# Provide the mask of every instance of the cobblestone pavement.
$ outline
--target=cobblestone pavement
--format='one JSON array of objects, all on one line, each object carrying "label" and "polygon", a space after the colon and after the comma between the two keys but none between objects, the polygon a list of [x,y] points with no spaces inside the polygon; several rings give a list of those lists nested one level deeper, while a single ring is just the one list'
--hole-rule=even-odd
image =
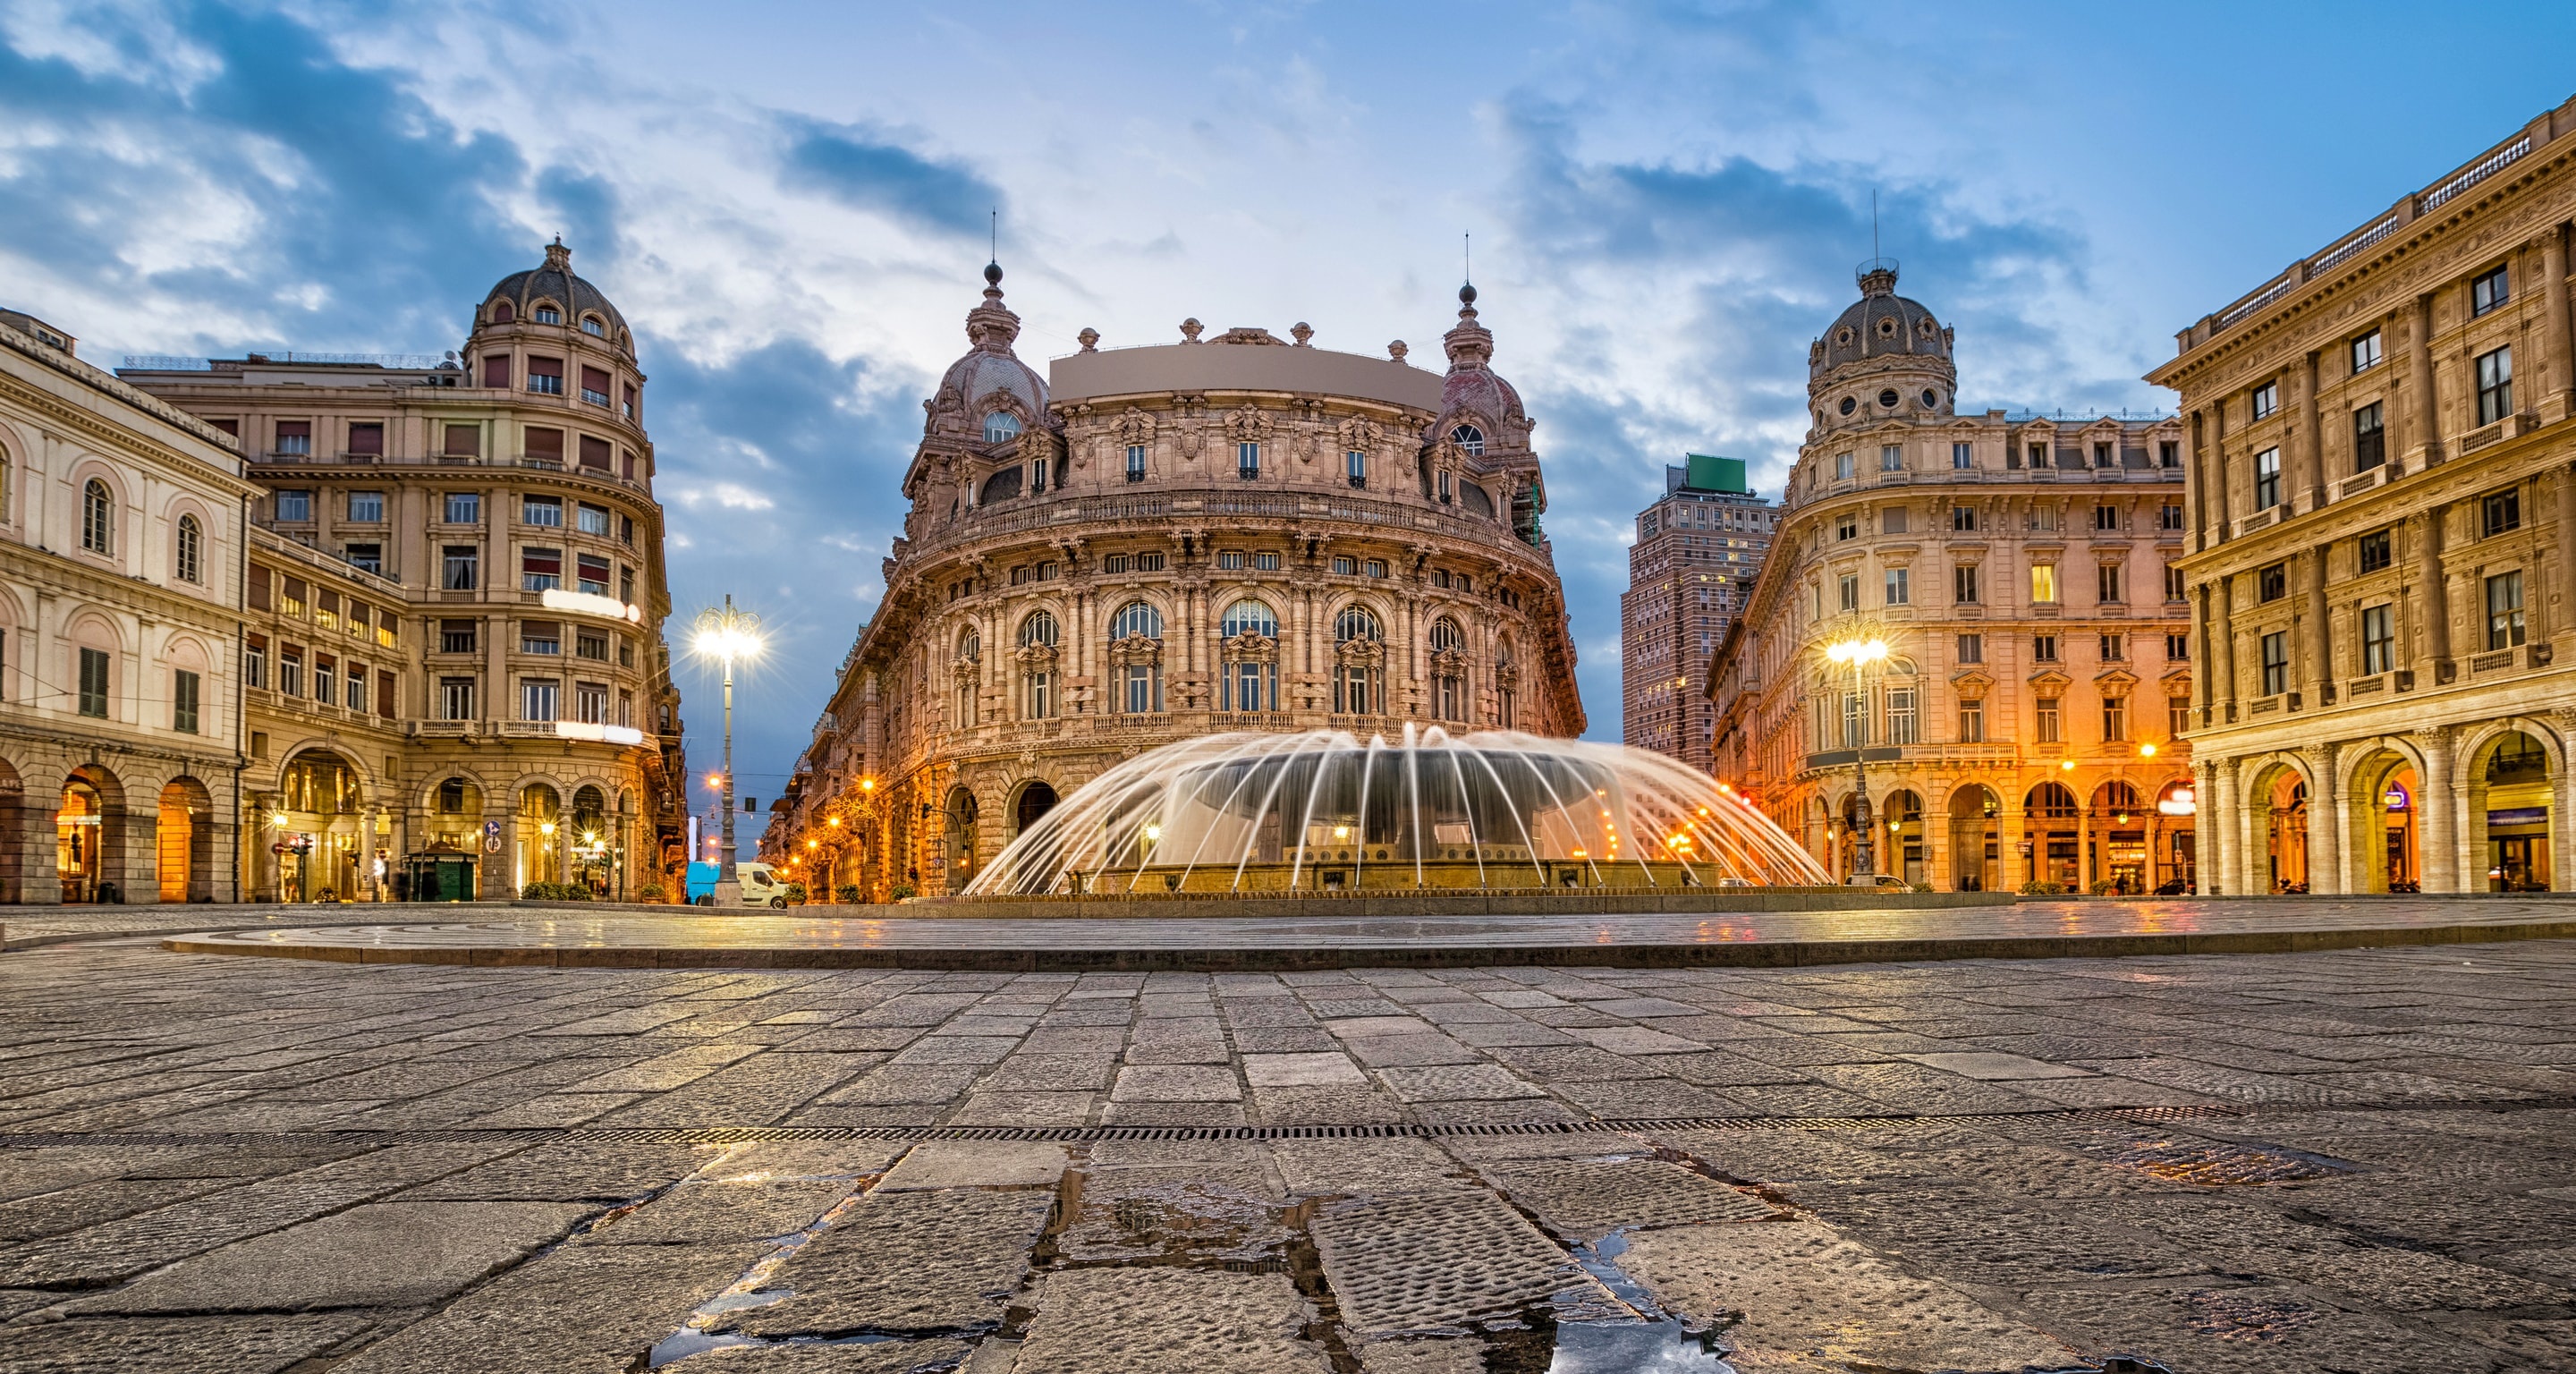
[{"label": "cobblestone pavement", "polygon": [[2181,1371],[2462,1371],[2576,1369],[2576,941],[2240,957],[1869,965],[1807,970],[1468,969],[1216,975],[496,970],[179,956],[140,942],[52,946],[0,959],[0,1371],[404,1371],[1138,1371],[1535,1372],[2077,1369],[2126,1353]]}]

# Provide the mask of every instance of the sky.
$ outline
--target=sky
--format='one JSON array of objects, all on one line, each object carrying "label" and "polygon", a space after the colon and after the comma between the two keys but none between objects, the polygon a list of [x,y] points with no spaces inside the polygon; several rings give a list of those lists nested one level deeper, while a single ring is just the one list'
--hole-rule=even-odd
[{"label": "sky", "polygon": [[[1804,431],[1805,347],[1851,299],[1872,243],[1902,264],[1900,287],[1957,329],[1961,408],[2147,409],[2169,401],[2137,378],[2172,352],[2174,334],[2575,94],[2576,5],[2502,3],[2468,26],[2439,4],[1650,3],[680,4],[663,0],[269,4],[0,0],[0,301],[71,330],[91,359],[272,349],[429,354],[460,346],[473,305],[557,233],[635,328],[667,522],[675,626],[728,593],[765,616],[773,650],[741,679],[736,737],[741,790],[774,794],[809,738],[835,670],[876,603],[925,396],[959,353],[988,252],[999,253],[1025,359],[1041,367],[1092,326],[1112,345],[1178,340],[1177,322],[1315,328],[1315,345],[1374,354],[1398,338],[1431,362],[1454,315],[1466,235],[1495,361],[1535,416],[1592,737],[1620,738],[1618,611],[1634,517],[1686,451],[1739,455],[1774,497]],[[683,664],[692,761],[717,757],[714,677]]]}]

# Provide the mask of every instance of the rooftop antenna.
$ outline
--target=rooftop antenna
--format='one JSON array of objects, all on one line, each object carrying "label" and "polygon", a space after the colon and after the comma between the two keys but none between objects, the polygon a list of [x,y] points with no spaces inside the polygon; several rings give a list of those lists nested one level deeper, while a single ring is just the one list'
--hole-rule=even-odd
[{"label": "rooftop antenna", "polygon": [[1873,187],[1872,201],[1873,260],[1882,257],[1880,242],[1878,204],[1878,191]]},{"label": "rooftop antenna", "polygon": [[994,207],[990,213],[991,217],[989,226],[990,244],[989,261],[998,262],[998,208]]},{"label": "rooftop antenna", "polygon": [[1472,282],[1472,233],[1462,234],[1462,281]]}]

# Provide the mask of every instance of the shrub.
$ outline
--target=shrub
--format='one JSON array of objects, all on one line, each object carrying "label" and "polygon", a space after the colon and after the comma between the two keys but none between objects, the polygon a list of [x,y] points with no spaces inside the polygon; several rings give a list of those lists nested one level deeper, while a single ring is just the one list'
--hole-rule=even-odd
[{"label": "shrub", "polygon": [[843,904],[861,904],[864,900],[862,889],[854,884],[845,884],[836,889],[834,895],[836,902]]},{"label": "shrub", "polygon": [[657,903],[666,900],[667,890],[659,881],[647,880],[637,889],[637,896],[640,901]]},{"label": "shrub", "polygon": [[917,895],[915,887],[908,883],[895,883],[890,889],[890,899],[896,901],[902,901],[913,897]]},{"label": "shrub", "polygon": [[591,901],[591,893],[586,887],[574,884],[539,882],[527,884],[522,891],[522,899],[534,901]]},{"label": "shrub", "polygon": [[806,885],[800,882],[790,882],[784,885],[784,899],[791,905],[801,905],[807,901],[808,891]]},{"label": "shrub", "polygon": [[2090,886],[2091,894],[2098,897],[2109,894],[2116,885],[2110,880],[2096,880]]},{"label": "shrub", "polygon": [[2065,885],[2054,881],[2042,880],[2025,881],[2018,890],[2023,895],[2063,895],[2068,891]]}]

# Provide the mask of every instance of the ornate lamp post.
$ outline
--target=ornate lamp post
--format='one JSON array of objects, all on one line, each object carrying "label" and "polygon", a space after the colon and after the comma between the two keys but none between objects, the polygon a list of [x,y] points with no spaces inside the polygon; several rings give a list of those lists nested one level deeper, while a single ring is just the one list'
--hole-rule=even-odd
[{"label": "ornate lamp post", "polygon": [[694,621],[693,648],[703,656],[720,660],[723,674],[723,745],[720,871],[712,902],[719,908],[740,905],[740,890],[736,870],[735,814],[735,775],[732,763],[733,686],[736,660],[755,657],[762,647],[759,615],[737,609],[728,594],[722,607],[703,609]]},{"label": "ornate lamp post", "polygon": [[1881,638],[1839,640],[1825,647],[1826,658],[1837,664],[1849,664],[1853,671],[1856,708],[1854,715],[1855,792],[1854,813],[1849,825],[1854,841],[1853,872],[1848,876],[1855,880],[1875,875],[1874,843],[1875,827],[1866,781],[1865,750],[1869,715],[1864,676],[1867,665],[1885,660],[1889,648]]}]

